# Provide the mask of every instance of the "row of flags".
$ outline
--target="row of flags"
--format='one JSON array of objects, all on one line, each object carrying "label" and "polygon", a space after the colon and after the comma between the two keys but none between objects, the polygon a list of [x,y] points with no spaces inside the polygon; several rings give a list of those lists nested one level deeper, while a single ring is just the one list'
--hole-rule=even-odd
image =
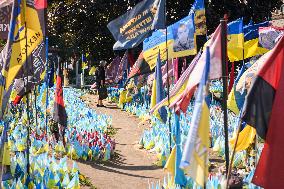
[{"label": "row of flags", "polygon": [[[13,104],[19,103],[22,97],[27,94],[37,85],[43,82],[46,82],[46,87],[53,86],[53,75],[55,69],[53,63],[49,66],[47,65],[47,47],[44,38],[46,34],[45,31],[45,10],[47,7],[47,0],[15,0],[13,1],[6,1],[5,5],[12,6],[11,18],[8,38],[7,39],[7,43],[1,53],[0,59],[1,73],[0,77],[1,81],[0,89],[1,109],[1,117],[4,113],[12,90],[13,88],[17,94]],[[53,116],[54,120],[64,126],[67,126],[67,117],[64,105],[62,85],[62,79],[60,70],[58,68],[56,80],[55,100],[54,107],[55,111]],[[4,7],[4,2],[0,5]],[[50,69],[47,70],[48,66]]]},{"label": "row of flags", "polygon": [[[252,23],[244,26],[243,19],[239,19],[228,24],[227,28],[228,30],[227,54],[231,63],[232,62],[249,59],[256,56],[262,56],[258,61],[251,66],[244,65],[240,71],[235,82],[232,82],[232,89],[229,96],[228,107],[237,115],[241,114],[242,129],[237,147],[237,151],[246,149],[254,139],[256,133],[265,140],[265,146],[255,173],[253,182],[258,185],[266,188],[278,187],[282,185],[284,175],[277,170],[277,167],[283,166],[280,159],[283,154],[278,144],[281,143],[281,136],[276,133],[280,129],[280,116],[282,104],[281,100],[281,86],[282,78],[281,73],[284,53],[283,52],[283,38],[281,33],[272,28],[268,29],[268,22],[256,24]],[[189,103],[194,93],[195,89],[198,89],[196,96],[194,111],[189,134],[181,158],[178,124],[178,117],[176,117],[176,145],[173,150],[166,167],[176,176],[175,183],[183,185],[183,174],[184,172],[190,176],[201,186],[205,185],[208,174],[209,124],[209,102],[207,98],[206,92],[208,92],[206,85],[209,80],[221,78],[221,26],[218,27],[204,47],[203,52],[200,52],[181,76],[170,93],[170,105],[166,97],[161,99],[163,95],[161,79],[161,56],[162,52],[160,47],[156,49],[158,51],[156,58],[153,52],[152,59],[157,61],[153,64],[149,64],[146,59],[151,71],[155,67],[155,77],[152,90],[151,113],[156,113],[163,121],[163,113],[160,111],[163,106],[169,105],[169,107],[174,109],[176,113],[186,112]],[[140,55],[137,62],[141,65],[143,61],[144,56]],[[238,83],[242,83],[247,88],[241,91]],[[139,73],[136,65],[133,72]],[[274,46],[267,42],[268,41],[273,41]],[[270,32],[269,36],[264,34]],[[181,167],[184,171],[180,172]],[[135,74],[131,73],[131,77]],[[249,78],[249,82],[245,81]]]},{"label": "row of flags", "polygon": [[[33,51],[40,45],[43,40],[43,29],[45,29],[43,25],[44,21],[41,22],[40,19],[44,17],[39,16],[38,12],[39,12],[46,7],[38,6],[39,1],[35,2],[31,1],[19,0],[15,0],[13,3],[9,33],[8,37],[7,42],[3,50],[3,55],[1,62],[3,63],[1,66],[1,76],[0,94],[1,116],[3,116],[7,102],[6,98],[9,99],[10,93],[14,83],[15,79],[19,73],[23,72],[23,64],[25,67],[29,67],[26,63],[31,56]],[[36,9],[37,6],[40,9]]]},{"label": "row of flags", "polygon": [[[11,19],[8,38],[7,36],[7,43],[1,53],[0,61],[1,65],[1,83],[0,87],[1,111],[1,116],[3,116],[12,88],[16,91],[17,95],[14,101],[14,104],[19,103],[23,96],[27,94],[37,85],[43,82],[46,82],[46,87],[52,87],[54,82],[54,74],[55,70],[53,61],[48,67],[47,58],[47,47],[44,38],[46,34],[45,22],[45,10],[47,7],[47,0],[15,0],[13,1],[6,1],[5,5],[12,6]],[[53,119],[63,126],[67,126],[67,116],[64,104],[63,97],[61,69],[59,67],[57,71],[54,110]],[[49,66],[50,68],[46,73],[46,71]],[[4,2],[0,5],[4,6]],[[57,66],[60,66],[59,61]]]}]

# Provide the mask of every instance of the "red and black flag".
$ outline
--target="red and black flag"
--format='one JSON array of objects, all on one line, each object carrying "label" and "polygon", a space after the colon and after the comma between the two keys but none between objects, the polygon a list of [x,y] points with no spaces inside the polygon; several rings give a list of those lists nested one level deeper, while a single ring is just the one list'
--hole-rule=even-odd
[{"label": "red and black flag", "polygon": [[283,148],[284,139],[283,135],[284,131],[283,123],[284,101],[284,35],[278,42],[278,43],[270,52],[262,68],[258,72],[245,102],[244,111],[242,118],[248,125],[255,127],[258,135],[265,140],[265,144],[253,178],[253,183],[265,188],[282,188],[284,185],[284,146]]},{"label": "red and black flag", "polygon": [[128,81],[132,78],[142,75],[154,72],[154,70],[151,70],[149,64],[145,61],[143,56],[143,52],[141,52],[138,58],[135,63],[131,69],[127,79]]},{"label": "red and black flag", "polygon": [[36,9],[37,10],[40,22],[43,34],[43,36],[46,36],[46,19],[47,0],[34,0],[34,6]]},{"label": "red and black flag", "polygon": [[[65,108],[63,94],[62,81],[62,77],[60,73],[60,71],[58,71],[56,79],[55,99],[54,106],[54,112],[53,117],[54,121],[58,122],[61,125],[66,127],[67,125],[67,114]],[[59,68],[58,70],[60,70]]]}]

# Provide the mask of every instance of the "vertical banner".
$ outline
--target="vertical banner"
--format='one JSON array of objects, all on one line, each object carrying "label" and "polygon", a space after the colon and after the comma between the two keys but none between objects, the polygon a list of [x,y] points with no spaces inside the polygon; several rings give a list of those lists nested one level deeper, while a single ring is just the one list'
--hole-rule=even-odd
[{"label": "vertical banner", "polygon": [[8,38],[9,28],[10,24],[9,23],[11,18],[12,6],[10,5],[2,7],[0,5],[0,39],[6,40]]}]

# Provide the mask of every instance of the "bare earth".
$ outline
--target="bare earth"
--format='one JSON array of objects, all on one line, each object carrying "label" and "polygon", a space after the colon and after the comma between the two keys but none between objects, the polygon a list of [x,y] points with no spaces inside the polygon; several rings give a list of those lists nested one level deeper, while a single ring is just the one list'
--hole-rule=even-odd
[{"label": "bare earth", "polygon": [[116,157],[108,163],[100,164],[92,162],[84,162],[78,163],[81,173],[90,178],[90,180],[95,187],[99,189],[144,189],[148,188],[148,182],[156,182],[162,179],[166,174],[162,169],[152,164],[156,161],[156,156],[144,150],[139,149],[138,142],[141,136],[143,128],[147,126],[138,127],[139,119],[134,116],[127,113],[116,108],[115,104],[107,104],[105,101],[106,108],[96,108],[97,101],[95,95],[85,95],[83,98],[87,104],[88,104],[98,112],[112,116],[112,126],[118,130],[114,137],[116,142]]}]

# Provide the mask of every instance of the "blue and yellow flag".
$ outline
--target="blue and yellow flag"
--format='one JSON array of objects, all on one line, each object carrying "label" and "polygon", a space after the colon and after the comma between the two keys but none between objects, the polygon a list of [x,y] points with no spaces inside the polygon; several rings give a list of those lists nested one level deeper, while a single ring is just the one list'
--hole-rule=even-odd
[{"label": "blue and yellow flag", "polygon": [[206,65],[203,71],[201,82],[199,85],[197,94],[190,128],[184,149],[180,165],[180,168],[184,169],[187,174],[200,186],[203,187],[206,182],[208,178],[208,164],[209,158],[208,160],[209,140],[209,113],[210,115],[209,106],[209,98],[206,98],[208,90],[207,86],[207,82],[209,73],[210,65],[210,54],[209,47],[207,47],[206,52]]},{"label": "blue and yellow flag", "polygon": [[270,22],[262,22],[264,23],[252,24],[248,25],[244,27],[244,59],[249,58],[254,56],[261,55],[269,51],[268,49],[264,48],[259,46],[259,27],[267,27],[269,23]]},{"label": "blue and yellow flag", "polygon": [[[22,0],[15,0],[13,6],[12,16],[10,24],[9,36],[5,47],[6,55],[3,61],[3,65],[0,78],[0,107],[2,107],[2,100],[4,96],[8,94],[9,89],[12,85],[15,78],[19,71],[33,51],[41,43],[43,39],[43,35],[42,28],[39,18],[38,13],[33,4],[33,2]],[[2,115],[4,110],[1,110]]]},{"label": "blue and yellow flag", "polygon": [[194,4],[193,5],[192,9],[194,12],[194,17],[195,31],[196,35],[206,35],[207,33],[206,21],[205,10],[204,0],[195,0]]},{"label": "blue and yellow flag", "polygon": [[82,55],[82,69],[84,70],[88,68],[87,59],[86,57],[88,57],[83,54]]},{"label": "blue and yellow flag", "polygon": [[[232,90],[229,95],[228,98],[227,102],[228,108],[229,109],[237,115],[239,115],[240,114],[244,104],[245,98],[247,93],[245,90],[243,91],[236,90],[236,86],[241,78],[245,72],[247,68],[246,65],[243,65],[238,75]],[[255,128],[249,126],[244,123],[242,123],[241,133],[240,131],[238,141],[236,145],[236,152],[241,151],[247,149],[250,145],[250,144],[254,142],[254,139],[256,132]],[[236,133],[230,140],[230,144],[232,148],[235,144],[236,138]]]},{"label": "blue and yellow flag", "polygon": [[[155,77],[153,81],[152,92],[151,101],[151,105],[150,107],[152,108],[158,103],[164,99],[164,94],[162,77],[161,64],[160,53],[158,53],[157,64],[156,63],[155,73]],[[159,119],[160,118],[165,124],[167,120],[167,112],[165,108],[166,107],[161,107],[163,108],[159,109],[156,115]]]},{"label": "blue and yellow flag", "polygon": [[246,65],[243,65],[241,69],[238,74],[237,78],[233,87],[233,90],[231,90],[230,94],[229,94],[227,102],[228,108],[230,110],[236,114],[237,115],[239,114],[241,109],[242,109],[245,99],[246,93],[246,91],[238,91],[236,90],[236,86],[244,72],[247,70]]},{"label": "blue and yellow flag", "polygon": [[228,41],[227,46],[228,56],[230,61],[233,62],[241,60],[243,60],[244,54],[244,41],[243,24],[243,20],[244,19],[240,18],[228,24],[228,34],[227,39]]}]

